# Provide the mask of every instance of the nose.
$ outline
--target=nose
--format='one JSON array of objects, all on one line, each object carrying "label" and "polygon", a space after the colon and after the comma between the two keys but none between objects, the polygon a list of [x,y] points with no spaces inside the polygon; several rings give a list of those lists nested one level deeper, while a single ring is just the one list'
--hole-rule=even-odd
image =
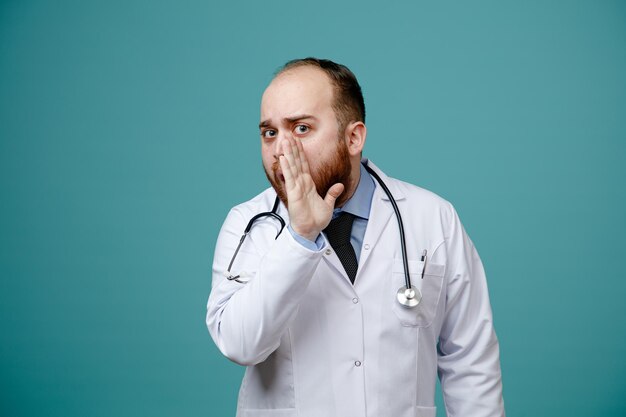
[{"label": "nose", "polygon": [[287,130],[283,129],[282,129],[278,131],[276,138],[274,142],[274,150],[273,148],[275,158],[278,159],[280,155],[284,155],[283,146],[283,142],[287,141],[291,134],[291,132]]}]

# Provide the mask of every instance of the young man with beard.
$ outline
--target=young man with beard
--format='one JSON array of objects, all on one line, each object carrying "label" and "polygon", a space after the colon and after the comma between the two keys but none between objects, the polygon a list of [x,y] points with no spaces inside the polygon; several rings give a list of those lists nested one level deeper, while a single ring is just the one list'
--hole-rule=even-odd
[{"label": "young man with beard", "polygon": [[[498,344],[493,327],[485,275],[478,255],[450,203],[423,189],[388,177],[361,155],[366,138],[365,111],[361,89],[354,75],[345,67],[331,61],[309,58],[286,63],[267,88],[262,96],[260,130],[263,166],[272,187],[230,211],[219,235],[214,258],[212,291],[208,301],[207,324],[212,337],[221,352],[234,362],[247,366],[239,395],[237,416],[347,417],[352,416],[436,416],[434,398],[436,378],[439,373],[448,416],[504,416]],[[406,285],[400,232],[392,203],[383,186],[373,179],[376,174],[386,183],[404,222],[408,268],[415,297],[397,289]],[[288,226],[276,237],[280,225],[272,215],[258,218],[245,238],[241,237],[251,218],[274,208]]]}]

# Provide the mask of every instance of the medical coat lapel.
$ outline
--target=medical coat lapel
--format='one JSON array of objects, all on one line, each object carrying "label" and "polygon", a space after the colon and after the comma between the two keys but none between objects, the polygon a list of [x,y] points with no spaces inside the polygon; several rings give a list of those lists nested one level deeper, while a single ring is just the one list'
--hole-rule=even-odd
[{"label": "medical coat lapel", "polygon": [[[388,197],[380,185],[373,179],[376,184],[376,188],[372,200],[372,205],[361,251],[357,273],[354,286],[358,286],[359,277],[366,266],[371,253],[375,250],[376,245],[382,244],[381,237],[386,227],[397,227],[397,222],[394,224],[388,224],[394,213],[392,205]],[[353,286],[348,277],[342,264],[335,252],[329,245],[323,259],[329,266],[337,271],[343,278],[345,283],[352,288]],[[366,160],[364,160],[381,178],[387,185],[390,189],[391,193],[396,201],[404,200],[404,195],[395,185],[395,183],[391,183],[385,174],[380,171],[374,164]]]},{"label": "medical coat lapel", "polygon": [[[342,276],[343,280],[348,286],[352,287],[352,284],[344,268],[334,250],[326,237],[327,247],[323,259],[329,267],[334,269]],[[358,277],[358,271],[357,274]]]},{"label": "medical coat lapel", "polygon": [[[386,227],[397,227],[397,220],[391,220],[394,214],[393,207],[388,197],[376,179],[373,179],[376,184],[369,219],[364,238],[357,275],[357,280],[361,271],[366,268],[369,259],[371,254],[376,248],[376,246],[385,242],[381,238]],[[372,163],[367,160],[363,161],[376,172],[388,187],[396,202],[404,200],[404,195],[396,186],[395,182],[393,182]]]}]

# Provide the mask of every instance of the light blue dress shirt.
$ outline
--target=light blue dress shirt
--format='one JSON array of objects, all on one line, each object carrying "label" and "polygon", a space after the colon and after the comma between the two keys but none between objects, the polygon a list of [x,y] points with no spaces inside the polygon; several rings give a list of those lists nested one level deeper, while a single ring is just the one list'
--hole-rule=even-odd
[{"label": "light blue dress shirt", "polygon": [[[352,197],[340,208],[336,208],[333,212],[333,219],[337,217],[343,211],[350,213],[356,216],[353,223],[351,234],[351,243],[354,249],[358,261],[360,257],[361,250],[369,216],[373,196],[376,185],[373,179],[361,164],[360,166],[360,176],[359,183]],[[288,229],[294,238],[302,245],[311,250],[317,250],[321,249],[323,242],[320,234],[315,242],[309,240],[299,235],[289,226]]]}]

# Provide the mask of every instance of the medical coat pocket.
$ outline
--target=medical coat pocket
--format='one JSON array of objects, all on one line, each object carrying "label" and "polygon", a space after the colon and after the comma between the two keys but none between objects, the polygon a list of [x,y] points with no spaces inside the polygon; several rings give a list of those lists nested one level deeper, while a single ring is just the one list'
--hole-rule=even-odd
[{"label": "medical coat pocket", "polygon": [[445,269],[444,265],[427,262],[423,280],[421,277],[424,263],[421,261],[408,261],[412,287],[420,291],[422,297],[420,303],[416,306],[412,308],[401,306],[397,300],[396,295],[399,288],[405,286],[405,277],[403,263],[401,259],[395,259],[393,263],[391,285],[390,291],[392,294],[390,298],[393,300],[393,310],[403,326],[418,327],[426,327],[430,326],[434,319],[437,311],[437,307],[440,300]]}]

